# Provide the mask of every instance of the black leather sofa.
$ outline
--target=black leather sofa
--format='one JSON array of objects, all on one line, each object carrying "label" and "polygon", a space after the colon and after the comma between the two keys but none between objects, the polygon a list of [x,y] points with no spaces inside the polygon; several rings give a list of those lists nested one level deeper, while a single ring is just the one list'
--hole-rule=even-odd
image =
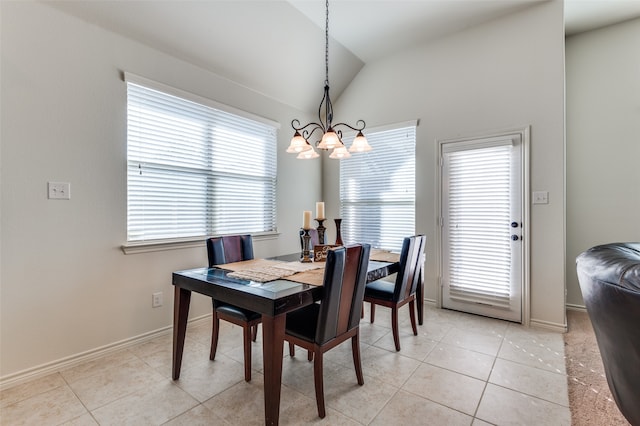
[{"label": "black leather sofa", "polygon": [[601,355],[609,387],[618,407],[627,420],[634,426],[640,426],[640,243],[613,243],[594,247],[580,254],[577,258],[577,273],[585,304],[594,329],[596,338]]}]

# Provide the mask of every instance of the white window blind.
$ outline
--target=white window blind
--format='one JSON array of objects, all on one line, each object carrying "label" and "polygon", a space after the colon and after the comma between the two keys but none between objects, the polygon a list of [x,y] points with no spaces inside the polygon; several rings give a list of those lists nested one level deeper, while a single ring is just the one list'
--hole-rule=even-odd
[{"label": "white window blind", "polygon": [[127,79],[127,159],[128,163],[127,182],[127,235],[130,242],[178,239],[228,234],[269,232],[276,230],[276,126],[229,112],[158,90]]},{"label": "white window blind", "polygon": [[[368,131],[366,136],[374,151],[366,153],[354,154],[351,158],[340,161],[340,193],[342,225],[342,239],[347,243],[370,243],[373,247],[400,251],[404,237],[415,235],[415,159],[416,121],[384,129]],[[353,138],[345,138],[345,143],[349,144]]]},{"label": "white window blind", "polygon": [[510,208],[511,140],[504,140],[476,149],[468,149],[443,153],[448,182],[448,197],[446,201],[448,219],[449,271],[449,291],[451,299],[486,304],[498,307],[509,308],[510,304],[511,288]]}]

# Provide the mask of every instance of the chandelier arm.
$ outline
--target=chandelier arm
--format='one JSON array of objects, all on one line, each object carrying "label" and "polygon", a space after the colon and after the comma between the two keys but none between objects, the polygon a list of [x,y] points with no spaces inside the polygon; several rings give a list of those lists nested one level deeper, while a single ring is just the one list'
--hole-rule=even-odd
[{"label": "chandelier arm", "polygon": [[303,131],[307,131],[306,129],[312,126],[315,126],[314,130],[313,130],[309,133],[311,133],[318,128],[319,128],[324,131],[324,128],[321,123],[312,122],[308,123],[303,126],[301,124],[299,120],[296,119],[292,120],[291,125],[294,130],[299,132]]},{"label": "chandelier arm", "polygon": [[338,123],[332,126],[335,128],[342,126],[346,127],[354,131],[361,131],[365,129],[366,125],[366,123],[362,120],[358,120],[355,126],[352,126],[346,123]]}]

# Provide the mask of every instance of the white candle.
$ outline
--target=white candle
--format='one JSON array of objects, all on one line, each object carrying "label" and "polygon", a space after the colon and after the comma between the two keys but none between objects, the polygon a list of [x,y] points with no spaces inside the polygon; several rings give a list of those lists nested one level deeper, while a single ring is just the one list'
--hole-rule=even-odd
[{"label": "white candle", "polygon": [[302,228],[306,230],[312,229],[311,228],[311,211],[303,211],[303,223]]},{"label": "white candle", "polygon": [[316,219],[324,220],[325,218],[325,203],[323,202],[316,202]]}]

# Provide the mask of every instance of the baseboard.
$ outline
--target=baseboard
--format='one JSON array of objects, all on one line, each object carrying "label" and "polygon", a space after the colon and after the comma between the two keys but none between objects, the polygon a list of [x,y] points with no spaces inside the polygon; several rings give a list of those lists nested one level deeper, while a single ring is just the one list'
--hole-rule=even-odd
[{"label": "baseboard", "polygon": [[565,305],[567,310],[578,311],[583,312],[587,312],[586,307],[582,305],[571,304],[567,304]]},{"label": "baseboard", "polygon": [[[156,330],[87,351],[44,364],[4,376],[0,378],[0,390],[15,386],[59,371],[73,367],[80,364],[144,342],[166,334],[170,334],[174,326],[170,325]],[[187,322],[191,325],[207,320],[211,321],[211,314],[205,315],[192,319]]]},{"label": "baseboard", "polygon": [[562,324],[551,322],[541,320],[531,319],[530,322],[530,326],[544,329],[561,333],[565,333],[567,330],[567,324]]}]

